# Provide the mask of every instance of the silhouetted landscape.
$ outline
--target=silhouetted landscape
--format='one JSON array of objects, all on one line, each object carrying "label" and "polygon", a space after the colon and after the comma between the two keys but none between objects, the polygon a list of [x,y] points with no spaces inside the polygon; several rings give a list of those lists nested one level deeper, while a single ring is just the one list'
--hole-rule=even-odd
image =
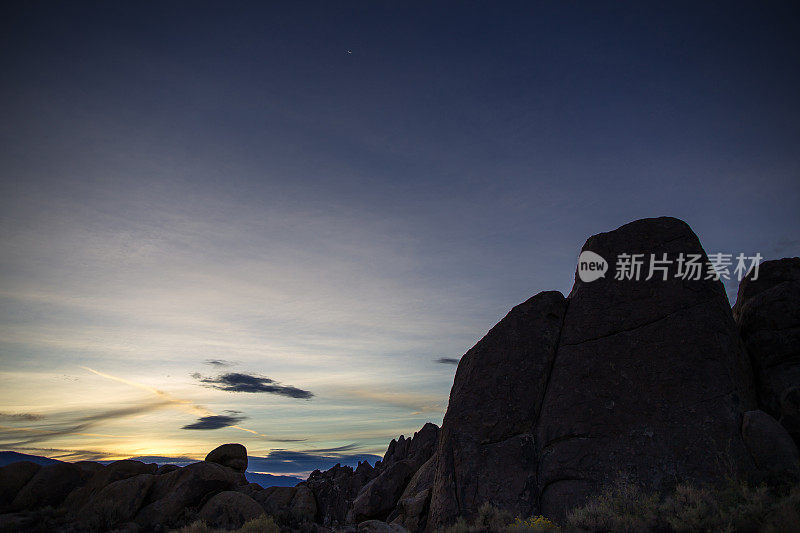
[{"label": "silhouetted landscape", "polygon": [[791,1],[624,2],[605,0],[400,1],[302,0],[294,2],[3,0],[0,11],[0,533],[695,533],[800,533],[800,19],[800,4]]},{"label": "silhouetted landscape", "polygon": [[[337,531],[542,530],[559,526],[566,530],[742,530],[751,528],[787,531],[797,526],[800,509],[800,417],[800,368],[797,363],[800,329],[800,257],[764,262],[740,283],[736,305],[731,309],[721,282],[707,271],[688,281],[668,268],[659,279],[639,280],[606,276],[586,283],[577,278],[568,298],[556,291],[541,292],[515,307],[460,359],[442,428],[428,423],[412,436],[392,440],[380,461],[317,471],[293,486],[278,486],[277,477],[245,475],[249,463],[245,446],[227,443],[210,452],[204,461],[183,466],[124,460],[104,465],[94,462],[66,463],[4,451],[0,480],[3,513],[0,523],[7,530],[85,530],[158,531],[199,526],[226,529],[273,526],[287,531]],[[582,249],[608,258],[627,253],[649,258],[699,254],[702,266],[710,263],[696,235],[686,223],[673,218],[642,219],[588,239]],[[720,496],[724,490],[737,490],[738,500]],[[616,498],[627,516],[608,502]],[[697,510],[711,500],[717,507]]]}]

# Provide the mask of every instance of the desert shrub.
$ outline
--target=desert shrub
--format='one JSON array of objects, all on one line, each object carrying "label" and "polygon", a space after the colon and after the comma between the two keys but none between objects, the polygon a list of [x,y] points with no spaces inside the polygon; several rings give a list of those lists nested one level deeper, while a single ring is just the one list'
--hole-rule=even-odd
[{"label": "desert shrub", "polygon": [[538,515],[540,516],[533,516],[523,520],[524,519],[517,518],[510,524],[506,526],[506,530],[510,533],[515,532],[521,532],[554,531],[560,529],[554,523],[544,516]]},{"label": "desert shrub", "polygon": [[512,514],[493,506],[490,503],[486,502],[479,507],[474,519],[468,522],[463,517],[458,519],[455,523],[441,530],[440,533],[471,533],[492,532],[505,531],[506,527],[514,518]]},{"label": "desert shrub", "polygon": [[514,518],[512,514],[508,512],[493,506],[487,502],[478,509],[477,513],[470,522],[461,517],[452,525],[439,531],[439,533],[478,533],[493,532],[515,533],[545,531],[554,531],[559,528],[546,517],[540,516],[530,517],[526,519]]},{"label": "desert shrub", "polygon": [[772,532],[797,530],[800,523],[800,485],[779,487],[751,486],[744,482],[729,478],[727,482],[719,486],[693,486],[685,484],[678,485],[672,492],[664,497],[643,493],[636,485],[626,481],[619,481],[582,507],[572,510],[565,519],[564,529],[578,531],[659,531],[682,532],[722,532],[755,531]]},{"label": "desert shrub", "polygon": [[238,530],[234,533],[279,533],[280,529],[271,516],[263,515],[261,517],[248,521]]},{"label": "desert shrub", "polygon": [[659,498],[654,495],[649,495],[642,492],[637,485],[625,479],[619,479],[617,482],[603,490],[600,495],[583,506],[572,510],[567,517],[565,525],[568,529],[583,531],[653,531],[659,523]]},{"label": "desert shrub", "polygon": [[273,520],[271,516],[263,515],[261,517],[248,521],[239,529],[232,531],[222,530],[213,528],[204,523],[202,520],[198,520],[178,530],[177,533],[280,533],[280,529]]},{"label": "desert shrub", "polygon": [[174,533],[214,533],[217,531],[207,525],[201,520],[197,520],[175,531]]}]

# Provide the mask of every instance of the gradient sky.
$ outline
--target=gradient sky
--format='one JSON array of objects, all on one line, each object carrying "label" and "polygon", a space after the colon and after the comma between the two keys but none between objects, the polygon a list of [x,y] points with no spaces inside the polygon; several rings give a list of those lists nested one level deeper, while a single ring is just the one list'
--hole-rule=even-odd
[{"label": "gradient sky", "polygon": [[[200,457],[221,442],[242,442],[252,455],[278,458],[383,453],[389,439],[442,419],[455,368],[447,359],[458,358],[514,305],[543,290],[570,291],[577,254],[586,237],[643,217],[671,215],[691,224],[708,252],[761,253],[766,259],[800,254],[800,21],[795,3],[416,2],[96,2],[24,2],[4,2],[0,24],[0,449],[71,458],[158,455]],[[263,467],[273,472],[307,471],[286,458],[286,468]]]}]

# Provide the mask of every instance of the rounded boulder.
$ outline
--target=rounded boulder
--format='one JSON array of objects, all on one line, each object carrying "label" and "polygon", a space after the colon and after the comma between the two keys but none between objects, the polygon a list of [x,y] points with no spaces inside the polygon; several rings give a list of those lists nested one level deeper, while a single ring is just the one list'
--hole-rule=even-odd
[{"label": "rounded boulder", "polygon": [[248,463],[247,453],[246,449],[243,445],[234,443],[228,443],[220,446],[213,450],[206,456],[205,461],[214,463],[231,468],[242,473],[246,471]]}]

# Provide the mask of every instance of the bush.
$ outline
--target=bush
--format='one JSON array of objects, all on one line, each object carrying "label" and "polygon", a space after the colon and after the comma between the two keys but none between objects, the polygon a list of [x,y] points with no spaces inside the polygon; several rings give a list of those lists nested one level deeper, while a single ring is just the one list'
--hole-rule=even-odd
[{"label": "bush", "polygon": [[542,516],[531,517],[526,519],[514,518],[512,514],[484,502],[471,523],[461,518],[454,524],[440,531],[440,533],[469,533],[502,532],[513,533],[545,531],[555,531],[559,528],[548,519]]},{"label": "bush", "polygon": [[271,516],[264,515],[247,522],[238,530],[230,531],[212,528],[205,524],[202,520],[198,520],[178,530],[177,533],[280,533],[280,529],[275,523]]},{"label": "bush", "polygon": [[463,518],[438,533],[472,533],[495,532],[504,533],[538,531],[591,532],[742,532],[776,533],[800,530],[800,484],[767,487],[763,485],[755,486],[731,478],[720,486],[696,486],[681,484],[665,496],[643,492],[635,483],[621,478],[583,506],[572,510],[560,527],[544,517],[538,516],[525,519],[513,518],[510,514],[486,503],[480,507],[473,520],[468,522]]},{"label": "bush", "polygon": [[678,485],[672,493],[663,498],[645,494],[635,485],[626,481],[619,481],[596,498],[585,505],[570,512],[565,521],[565,529],[575,531],[659,531],[682,532],[721,532],[754,531],[772,532],[796,530],[800,521],[800,485],[779,487],[753,486],[730,478],[726,483],[718,487],[704,486]]},{"label": "bush", "polygon": [[513,515],[486,502],[478,510],[477,514],[472,521],[468,523],[463,517],[458,519],[453,525],[443,529],[440,533],[474,533],[504,531],[508,525],[513,519]]},{"label": "bush", "polygon": [[539,515],[539,516],[530,517],[524,520],[518,518],[506,527],[507,532],[554,531],[560,529],[551,521],[543,516]]}]

